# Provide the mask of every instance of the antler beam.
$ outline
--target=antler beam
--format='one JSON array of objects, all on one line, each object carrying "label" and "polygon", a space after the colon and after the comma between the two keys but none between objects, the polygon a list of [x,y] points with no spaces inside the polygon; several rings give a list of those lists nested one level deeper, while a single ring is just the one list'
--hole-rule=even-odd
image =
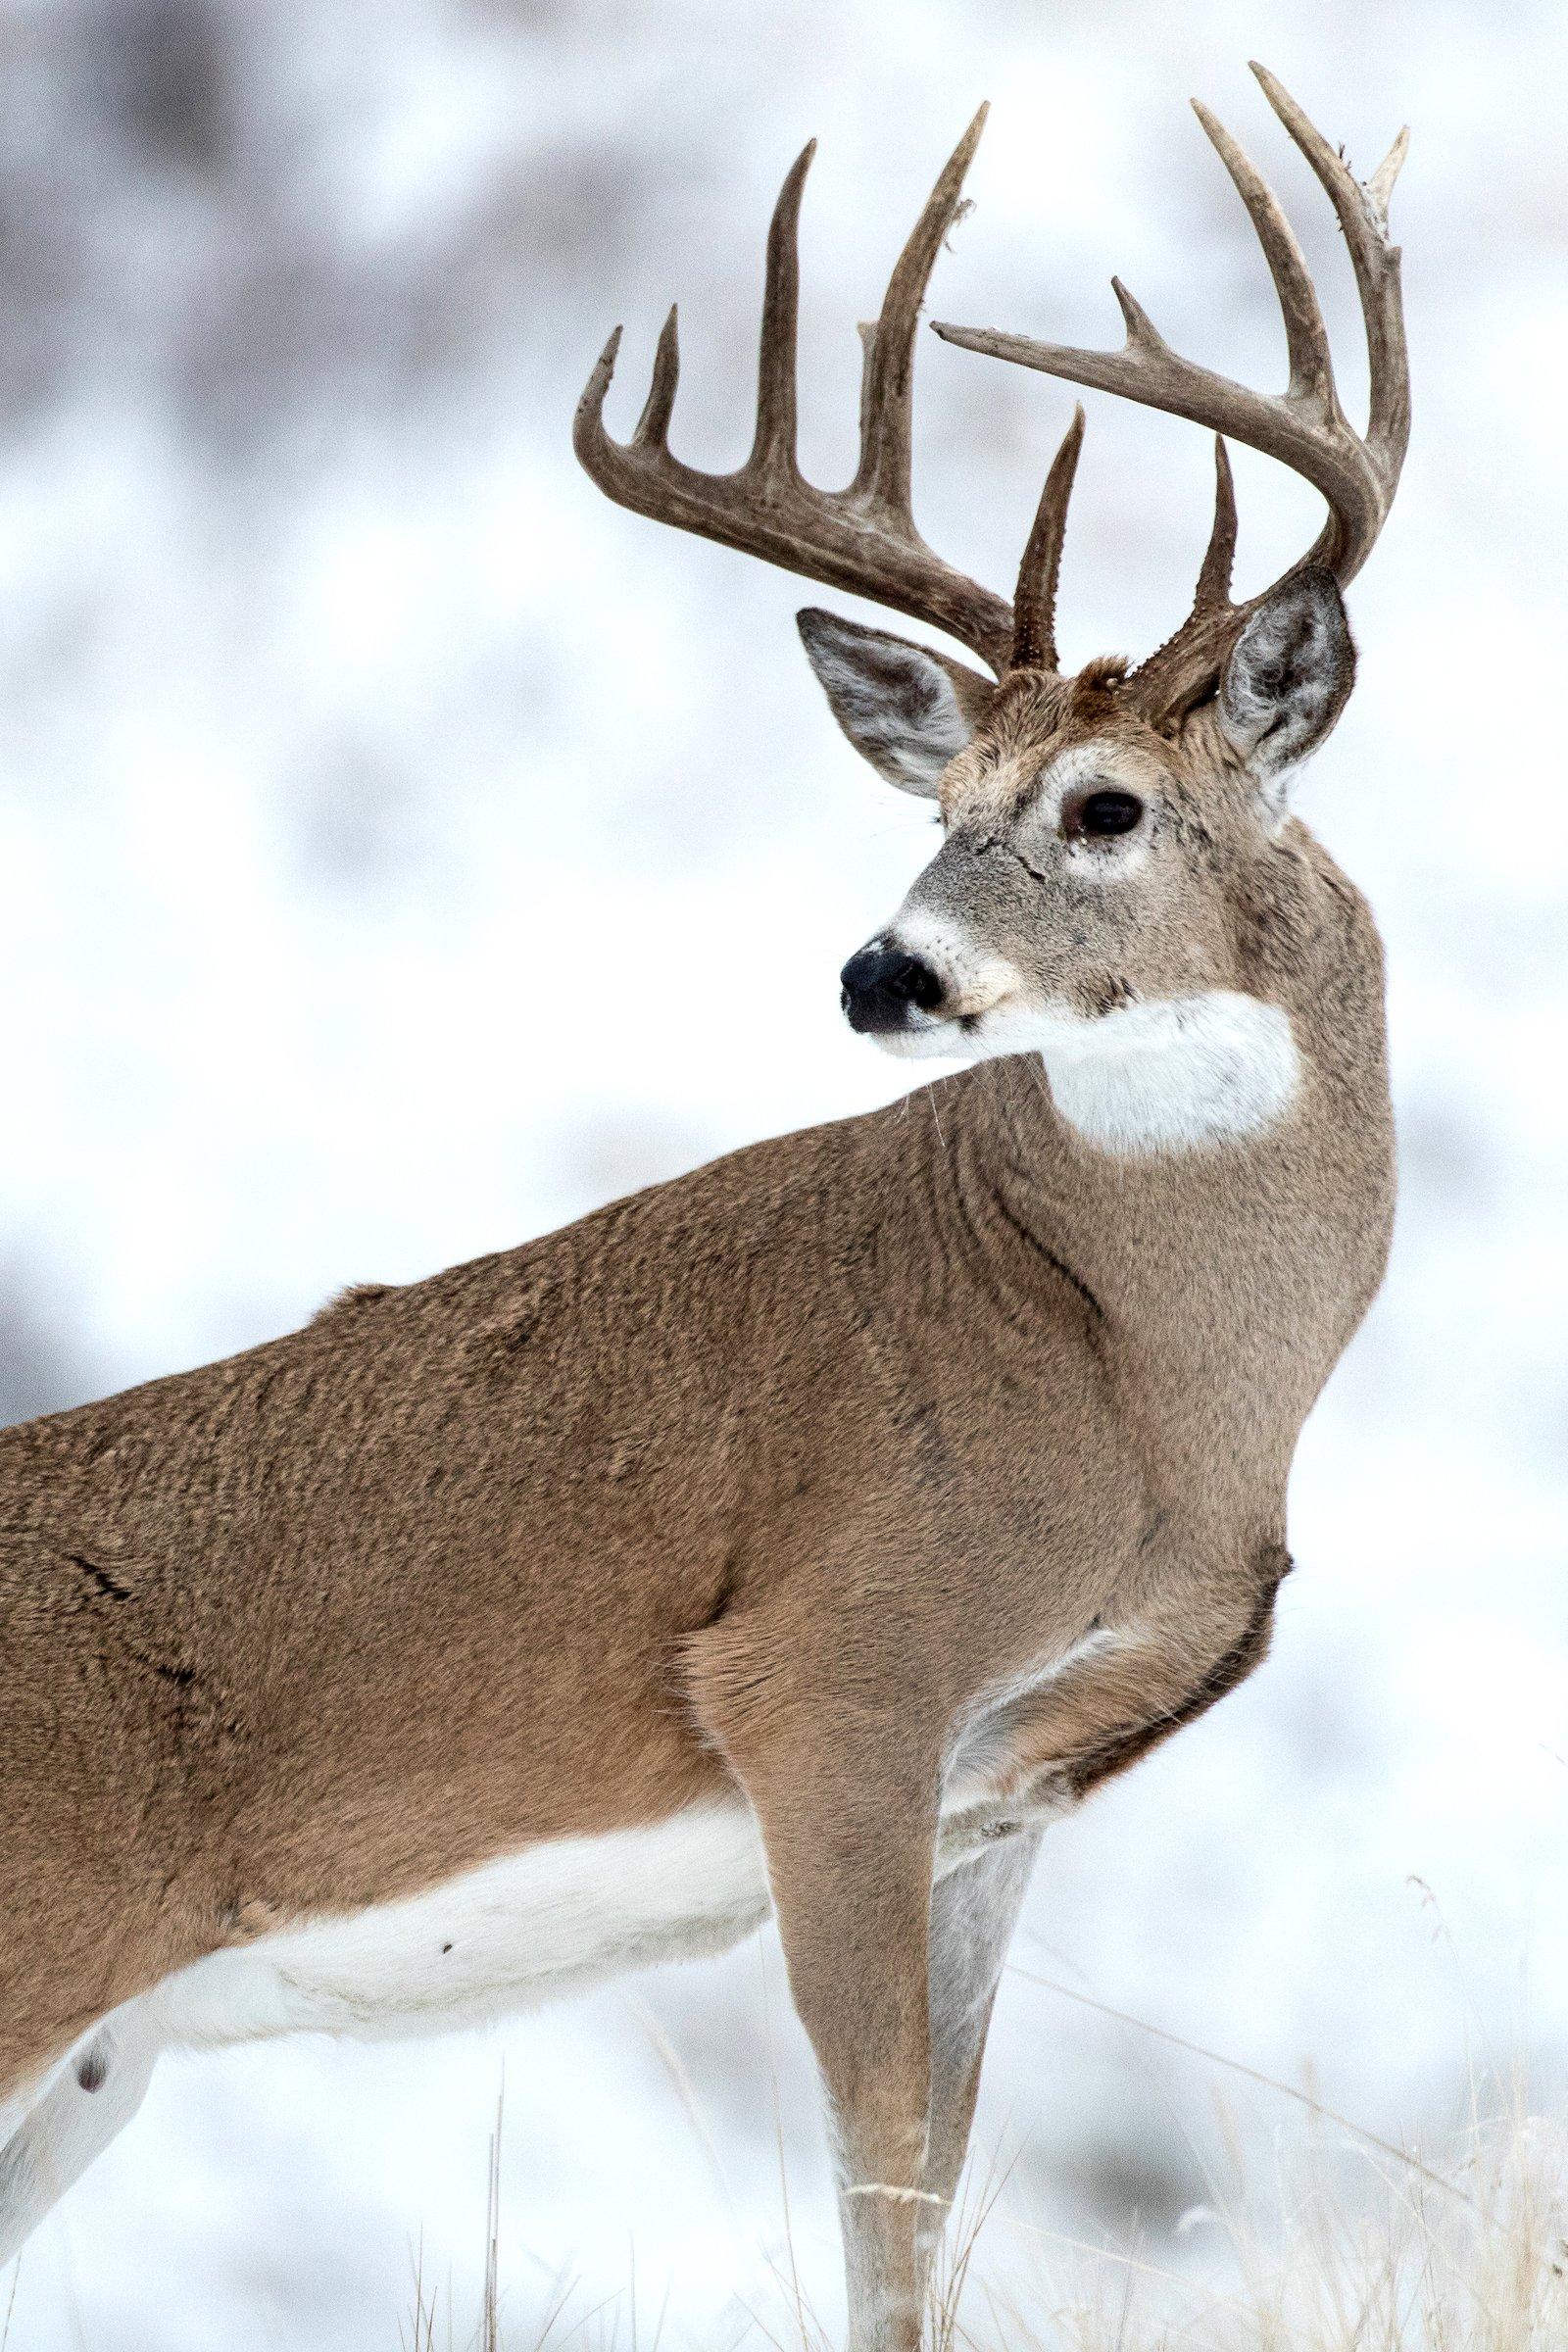
[{"label": "antler beam", "polygon": [[[935,332],[949,342],[1175,414],[1280,460],[1320,490],[1330,515],[1312,548],[1291,570],[1325,564],[1343,586],[1358,572],[1387,518],[1404,457],[1410,422],[1408,369],[1399,282],[1399,250],[1389,242],[1388,204],[1408,141],[1403,130],[1373,176],[1363,185],[1274,76],[1254,62],[1254,73],[1272,109],[1331,198],[1347,239],[1365,321],[1372,393],[1366,434],[1356,435],[1339,403],[1324,319],[1302,255],[1279,203],[1238,143],[1200,102],[1194,108],[1250,215],[1275,285],[1285,324],[1290,378],[1283,394],[1264,395],[1186,359],[1172,349],[1119,279],[1111,279],[1127,329],[1123,350],[1105,353],[1042,342],[1023,335],[937,322]],[[1230,603],[1228,582],[1236,527],[1228,463],[1221,448],[1214,532],[1192,612],[1177,633],[1132,675],[1127,689],[1150,714],[1169,719],[1212,690],[1230,644],[1260,597],[1239,608]]]},{"label": "antler beam", "polygon": [[948,632],[1001,673],[1011,656],[1013,625],[1009,604],[953,567],[928,548],[913,522],[910,495],[910,425],[914,330],[937,253],[958,214],[962,184],[987,116],[983,106],[948,163],[900,256],[875,325],[864,327],[859,460],[854,479],[843,492],[826,493],[802,477],[797,457],[798,220],[804,184],[815,147],[809,143],[786,177],[769,228],[759,368],[757,422],[752,451],[742,467],[722,476],[696,470],[670,453],[667,436],[679,372],[676,314],[672,308],[660,338],[648,400],[630,442],[617,442],[604,429],[603,411],[621,337],[617,326],[591,375],[576,414],[572,445],[585,469],[610,497],[633,511],[757,556],[810,579],[877,602]]}]

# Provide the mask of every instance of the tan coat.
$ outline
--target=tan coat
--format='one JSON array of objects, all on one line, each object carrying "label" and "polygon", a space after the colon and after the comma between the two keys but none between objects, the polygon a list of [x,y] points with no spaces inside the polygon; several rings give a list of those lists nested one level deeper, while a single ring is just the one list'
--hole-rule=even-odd
[{"label": "tan coat", "polygon": [[1339,718],[1355,666],[1342,597],[1389,514],[1410,426],[1399,275],[1386,212],[1404,138],[1365,183],[1261,69],[1267,100],[1332,201],[1356,273],[1371,368],[1365,437],[1344,416],[1317,299],[1280,207],[1228,132],[1199,112],[1253,220],[1280,297],[1292,370],[1286,394],[1260,396],[1176,355],[1123,291],[1126,348],[1092,354],[985,329],[943,328],[951,342],[1164,408],[1280,458],[1322,491],[1330,515],[1307,557],[1242,606],[1229,594],[1237,511],[1222,442],[1210,541],[1189,619],[1134,672],[1118,660],[1060,674],[1054,609],[1081,411],[1050,470],[1010,606],[944,563],[914,529],[909,474],[912,352],[925,285],[958,209],[979,117],[936,182],[866,337],[858,468],[841,494],[807,484],[795,459],[796,224],[810,150],[786,178],[768,241],[756,440],[737,473],[700,474],[666,445],[679,365],[672,313],[631,441],[604,430],[613,336],[578,408],[575,449],[612,498],[937,626],[996,673],[812,610],[801,616],[808,653],[844,730],[892,783],[940,799],[945,840],[895,919],[845,965],[846,1012],[893,1050],[991,1056],[907,1104],[748,1151],[530,1246],[402,1289],[350,1293],[303,1332],[230,1361],[0,1436],[0,2090],[32,2102],[0,2148],[0,2261],[134,2110],[160,2047],[405,2014],[425,2023],[469,1992],[518,1990],[549,1930],[558,1978],[734,1939],[772,1908],[828,2099],[848,2263],[853,2352],[914,2352],[930,2257],[961,2165],[995,1984],[1043,1825],[1228,1690],[1263,1657],[1285,1552],[1285,1482],[1300,1424],[1380,1281],[1394,1201],[1380,948],[1360,898],[1289,814],[1286,778]]},{"label": "tan coat", "polygon": [[0,1434],[0,2095],[160,1974],[276,1919],[382,1901],[531,1840],[644,1821],[692,1801],[755,1740],[791,1740],[792,1710],[844,1706],[872,1747],[947,1737],[981,1693],[1102,1624],[1150,1633],[1169,1663],[1107,1661],[1112,1692],[1062,1714],[1047,1747],[1096,1756],[1198,1693],[1239,1641],[1252,1653],[1283,1561],[1285,1479],[1299,1425],[1382,1274],[1393,1189],[1375,940],[1362,904],[1302,835],[1318,927],[1283,956],[1313,1077],[1298,1117],[1254,1149],[1114,1162],[1078,1143],[1022,1060],[989,1063],[872,1115],[756,1147],[522,1248],[402,1288],[350,1291],[301,1332],[219,1364]]}]

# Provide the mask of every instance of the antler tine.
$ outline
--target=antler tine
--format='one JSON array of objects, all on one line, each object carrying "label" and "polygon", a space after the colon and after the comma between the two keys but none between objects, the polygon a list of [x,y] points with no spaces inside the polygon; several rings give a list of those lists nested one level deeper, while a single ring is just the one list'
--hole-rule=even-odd
[{"label": "antler tine", "polygon": [[1397,133],[1383,161],[1376,169],[1365,184],[1368,196],[1374,208],[1378,226],[1386,235],[1388,208],[1396,184],[1408,151],[1410,132],[1406,124]]},{"label": "antler tine", "polygon": [[1142,322],[1121,351],[1108,353],[1046,343],[1023,335],[935,321],[935,332],[951,343],[1170,413],[1276,457],[1312,481],[1336,513],[1348,517],[1352,539],[1369,530],[1374,537],[1381,507],[1354,437],[1346,425],[1342,433],[1329,433],[1319,412],[1306,413],[1189,362],[1166,344],[1118,281],[1112,281],[1124,311]]},{"label": "antler tine", "polygon": [[797,478],[797,355],[799,300],[799,217],[806,179],[816,149],[815,138],[808,141],[786,177],[770,221],[766,251],[763,308],[760,339],[757,428],[748,467],[761,476]]},{"label": "antler tine", "polygon": [[662,329],[657,346],[649,393],[633,435],[633,446],[663,449],[667,442],[667,431],[679,378],[678,307],[672,304]]},{"label": "antler tine", "polygon": [[[1284,394],[1263,395],[1174,352],[1118,279],[1111,281],[1127,327],[1123,349],[1106,353],[1046,343],[1016,334],[937,323],[935,332],[951,342],[1185,417],[1274,457],[1314,484],[1329,507],[1329,517],[1308,554],[1292,570],[1326,564],[1343,585],[1354,576],[1375,542],[1392,503],[1409,432],[1409,394],[1396,249],[1389,243],[1385,211],[1404,151],[1403,133],[1365,187],[1274,77],[1254,65],[1264,95],[1330,196],[1347,236],[1365,320],[1371,368],[1371,402],[1365,439],[1353,432],[1338,401],[1322,314],[1298,247],[1279,204],[1240,146],[1202,106],[1196,110],[1250,213],[1273,278],[1286,328],[1291,376]],[[1189,621],[1128,681],[1143,705],[1168,718],[1211,689],[1230,640],[1259,598],[1241,608],[1230,605],[1227,582],[1236,527],[1228,459],[1220,453],[1214,526]]]},{"label": "antler tine", "polygon": [[1215,435],[1215,506],[1210,537],[1196,585],[1194,611],[1228,609],[1238,530],[1238,518],[1233,474],[1224,436]]},{"label": "antler tine", "polygon": [[958,211],[962,179],[984,124],[983,107],[949,161],[892,274],[879,320],[865,335],[859,465],[849,488],[830,495],[801,477],[796,453],[796,351],[799,287],[798,218],[814,142],[798,159],[784,181],[769,229],[760,350],[757,426],[748,461],[731,474],[710,474],[685,465],[666,445],[678,375],[676,318],[672,309],[661,335],[647,403],[631,440],[619,443],[605,428],[603,412],[621,338],[617,327],[590,375],[573,423],[573,450],[589,474],[612,499],[634,511],[755,555],[820,583],[873,600],[951,634],[1001,674],[1012,641],[1011,606],[945,562],[926,545],[913,525],[909,492],[909,428],[914,329],[936,255]]},{"label": "antler tine", "polygon": [[1343,155],[1331,146],[1276,76],[1254,60],[1250,68],[1271,107],[1334,204],[1348,249],[1367,333],[1370,382],[1366,451],[1387,481],[1391,499],[1407,447],[1410,423],[1408,365],[1400,287],[1400,251],[1389,241],[1388,207],[1408,148],[1409,127],[1401,127],[1383,162],[1364,184],[1358,181]]},{"label": "antler tine", "polygon": [[851,491],[912,525],[910,499],[910,423],[915,331],[936,257],[958,215],[962,185],[985,125],[990,106],[982,103],[939,177],[891,273],[879,316],[869,334],[862,330],[863,360],[860,461]]},{"label": "antler tine", "polygon": [[1280,204],[1238,141],[1200,100],[1191,102],[1198,120],[1221,159],[1250,215],[1273,279],[1285,328],[1290,370],[1287,396],[1332,413],[1337,405],[1328,335],[1316,294],[1298,244]]},{"label": "antler tine", "polygon": [[1085,411],[1079,403],[1048,474],[1021,562],[1014,601],[1014,629],[1010,667],[1060,671],[1054,625],[1059,569],[1071,494],[1085,429]]},{"label": "antler tine", "polygon": [[1171,348],[1118,278],[1111,283],[1129,329],[1122,351],[1104,352],[1054,344],[1001,330],[963,327],[945,321],[934,322],[934,331],[948,342],[1170,413],[1279,458],[1314,483],[1336,514],[1349,517],[1352,537],[1382,517],[1360,446],[1338,411],[1311,394],[1301,399],[1262,394],[1190,361]]}]

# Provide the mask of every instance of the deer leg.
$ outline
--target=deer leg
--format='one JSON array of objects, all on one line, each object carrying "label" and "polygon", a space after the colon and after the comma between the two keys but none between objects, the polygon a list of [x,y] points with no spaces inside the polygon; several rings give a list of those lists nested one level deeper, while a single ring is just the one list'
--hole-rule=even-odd
[{"label": "deer leg", "polygon": [[0,2150],[0,2265],[9,2261],[59,2200],[135,2114],[144,2097],[161,2045],[133,2001],[105,2019],[58,2070],[34,2105],[23,2115]]},{"label": "deer leg", "polygon": [[991,2015],[1005,1956],[1044,1832],[1022,1828],[1000,1838],[937,1883],[932,1893],[929,1965],[931,2064],[931,2100],[924,2187],[934,2202],[920,2207],[917,2236],[922,2277],[929,2276],[965,2159]]},{"label": "deer leg", "polygon": [[941,1712],[912,1698],[901,1644],[888,1642],[885,1684],[875,1655],[856,1660],[861,1679],[848,1690],[834,1682],[844,1655],[808,1655],[796,1631],[736,1613],[697,1637],[685,1655],[690,1700],[707,1737],[722,1751],[756,1809],[794,2003],[813,2049],[822,2081],[838,2185],[849,2295],[850,2352],[917,2352],[921,2327],[916,2226],[922,2205],[930,2081],[928,1943],[943,1756]]},{"label": "deer leg", "polygon": [[793,2000],[817,2058],[828,2112],[846,2261],[851,2352],[914,2352],[921,2330],[920,2226],[928,2194],[924,2182],[930,2081],[928,1944],[931,1845],[903,1824],[885,1820],[859,1834],[829,1833],[812,1854],[764,1820],[763,1830]]}]

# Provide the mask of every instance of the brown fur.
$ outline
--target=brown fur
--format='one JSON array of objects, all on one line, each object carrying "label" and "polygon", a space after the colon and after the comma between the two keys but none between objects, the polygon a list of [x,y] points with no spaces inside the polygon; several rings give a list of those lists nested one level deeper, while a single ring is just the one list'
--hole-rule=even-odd
[{"label": "brown fur", "polygon": [[[939,1089],[931,1133],[890,1114],[792,1146],[803,1169],[830,1152],[834,1175],[781,1265],[825,1352],[791,1363],[780,1430],[755,1427],[763,1453],[783,1436],[791,1474],[727,1557],[721,1608],[679,1645],[695,1721],[759,1809],[797,2004],[815,2046],[838,2131],[853,2343],[906,2348],[918,2332],[920,2259],[960,2162],[995,1981],[1028,1853],[931,1886],[943,1767],[984,1705],[992,1780],[976,1834],[1017,1831],[1128,1763],[1252,1670],[1264,1652],[1283,1552],[1284,1481],[1301,1417],[1377,1287],[1393,1196],[1379,946],[1363,906],[1287,814],[1282,779],[1330,730],[1350,690],[1355,661],[1339,590],[1360,569],[1394,499],[1410,425],[1397,254],[1386,219],[1404,135],[1365,186],[1261,67],[1263,93],[1332,199],[1356,268],[1372,384],[1365,439],[1346,424],[1318,305],[1276,202],[1221,125],[1199,107],[1266,248],[1292,346],[1290,390],[1266,399],[1175,356],[1126,296],[1127,344],[1111,355],[939,323],[948,341],[1166,409],[1280,458],[1322,490],[1331,516],[1309,554],[1257,597],[1231,603],[1235,487],[1218,440],[1214,523],[1188,621],[1133,674],[1115,659],[1060,678],[1054,625],[1059,564],[1084,417],[1079,410],[1050,469],[1010,608],[938,558],[915,531],[909,497],[909,394],[918,308],[981,127],[978,117],[936,184],[866,339],[859,467],[848,492],[830,497],[804,482],[795,454],[796,218],[808,151],[786,180],[769,238],[755,448],[739,473],[713,478],[671,460],[665,436],[677,374],[672,314],[638,434],[618,445],[601,422],[617,338],[591,376],[575,428],[578,455],[619,503],[908,614],[965,645],[1001,679],[810,608],[801,634],[840,725],[890,783],[941,800],[946,839],[896,918],[845,966],[850,1018],[897,1048],[1019,1054]],[[1111,1112],[1081,1080],[1086,1029],[1127,1006],[1104,1058],[1182,1037],[1190,1101],[1151,1113],[1159,1079],[1142,1066]],[[1289,1103],[1282,1121],[1250,1140],[1120,1160],[1080,1140],[1232,1135]],[[1304,1076],[1235,1049],[1281,1030],[1258,1005],[1286,1011]],[[1097,1630],[1116,1638],[1041,1684],[1036,1671]],[[1068,1127],[1029,1052],[1050,1042]],[[755,1226],[743,1158],[726,1213]],[[865,1264],[871,1279],[837,1291],[827,1269]]]},{"label": "brown fur", "polygon": [[[15,2087],[105,2011],[182,1964],[274,1923],[384,1901],[533,1840],[655,1820],[738,1776],[762,1821],[796,1993],[872,2178],[917,2173],[924,2007],[916,2008],[936,1790],[954,1730],[983,1694],[1101,1623],[1132,1638],[1021,1707],[1012,1741],[1018,1778],[1048,1763],[1086,1788],[1238,1679],[1261,1656],[1283,1540],[1285,1479],[1298,1426],[1381,1277],[1393,1201],[1378,946],[1363,905],[1309,837],[1293,825],[1224,895],[1237,973],[1289,1009],[1312,1074],[1294,1116],[1252,1145],[1126,1162],[1095,1152],[1062,1124],[1031,1064],[987,1063],[889,1110],[748,1150],[526,1247],[402,1288],[349,1292],[299,1333],[232,1359],[0,1435],[1,2090]],[[866,1987],[899,1947],[913,1973],[879,2005]]]},{"label": "brown fur", "polygon": [[[1130,313],[1127,350],[1107,357],[952,328],[950,338],[1171,408],[1281,455],[1324,490],[1332,517],[1310,558],[1243,608],[1227,598],[1236,513],[1220,449],[1214,530],[1190,622],[1130,679],[1119,659],[1055,675],[1055,582],[1081,416],[1052,467],[1013,610],[939,560],[914,531],[907,471],[912,346],[926,279],[958,205],[982,112],[936,183],[868,337],[859,470],[841,496],[807,488],[794,462],[795,222],[809,148],[787,177],[769,242],[758,433],[746,466],[718,479],[673,464],[664,440],[678,368],[672,313],[637,436],[615,444],[601,423],[619,330],[591,376],[573,433],[579,457],[612,498],[939,626],[1004,674],[996,688],[962,664],[808,612],[802,629],[842,723],[892,781],[941,793],[947,840],[907,902],[990,958],[945,1019],[971,1032],[1006,1003],[1059,1021],[1201,992],[1250,995],[1287,1011],[1306,1074],[1279,1123],[1248,1140],[1119,1159],[1059,1116],[1034,1056],[988,1061],[906,1104],[748,1151],[529,1246],[407,1287],[347,1293],[304,1331],[240,1357],[0,1435],[0,2099],[106,2013],[184,1964],[304,1919],[360,1911],[542,1840],[660,1821],[708,1793],[744,1791],[758,1816],[795,2000],[820,2064],[837,2139],[855,2352],[911,2352],[922,2275],[963,2154],[995,1983],[1041,1822],[1215,1701],[1262,1659],[1283,1567],[1285,1478],[1301,1421],[1381,1279],[1394,1198],[1379,942],[1359,897],[1284,810],[1279,776],[1333,725],[1354,670],[1337,586],[1358,569],[1393,496],[1409,425],[1396,270],[1385,215],[1402,141],[1363,191],[1269,75],[1268,99],[1332,193],[1355,260],[1371,353],[1372,418],[1363,444],[1336,407],[1321,320],[1295,265],[1274,273],[1313,391],[1267,403],[1177,361]],[[1144,807],[1136,868],[1096,867],[1042,771],[1093,744],[1096,780]],[[976,1845],[948,1875],[943,1796],[956,1761]],[[30,2164],[19,2139],[0,2149],[0,2221]],[[1250,169],[1203,117],[1246,194]]]}]

